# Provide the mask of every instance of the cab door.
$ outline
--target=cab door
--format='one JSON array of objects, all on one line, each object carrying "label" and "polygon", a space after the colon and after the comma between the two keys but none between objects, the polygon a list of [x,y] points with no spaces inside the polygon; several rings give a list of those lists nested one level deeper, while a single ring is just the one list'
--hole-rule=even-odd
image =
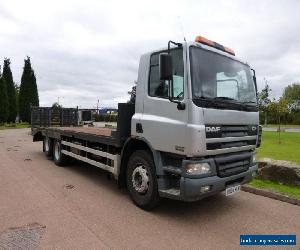
[{"label": "cab door", "polygon": [[[148,83],[145,89],[143,114],[140,121],[142,128],[142,135],[150,144],[155,150],[180,154],[185,154],[185,135],[187,120],[187,107],[183,110],[179,110],[176,103],[170,101],[168,97],[169,85],[169,81],[161,81],[159,78],[159,53],[166,53],[166,51],[161,51],[151,54],[149,72]],[[187,90],[186,85],[186,79],[184,65],[184,57],[183,47],[172,49],[170,52],[172,56],[173,68],[173,96],[186,103],[186,96]]]}]

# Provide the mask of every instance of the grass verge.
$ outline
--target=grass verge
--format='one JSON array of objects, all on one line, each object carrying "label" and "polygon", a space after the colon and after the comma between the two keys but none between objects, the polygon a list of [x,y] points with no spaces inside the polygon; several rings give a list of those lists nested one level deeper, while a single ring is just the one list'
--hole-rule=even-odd
[{"label": "grass verge", "polygon": [[268,180],[257,179],[253,179],[249,184],[251,186],[256,188],[265,189],[270,191],[274,191],[282,194],[287,195],[292,198],[295,198],[300,199],[300,187],[291,185],[281,184],[277,182]]},{"label": "grass verge", "polygon": [[262,142],[261,147],[257,150],[258,154],[258,158],[265,158],[263,157],[271,158],[277,160],[284,160],[294,162],[300,164],[300,133],[281,132],[281,143],[279,143],[278,136],[278,132],[263,131],[262,138]]},{"label": "grass verge", "polygon": [[0,130],[9,129],[14,129],[25,128],[29,128],[30,126],[30,124],[28,123],[23,122],[21,123],[13,123],[7,124],[9,123],[2,125],[4,124],[0,125]]}]

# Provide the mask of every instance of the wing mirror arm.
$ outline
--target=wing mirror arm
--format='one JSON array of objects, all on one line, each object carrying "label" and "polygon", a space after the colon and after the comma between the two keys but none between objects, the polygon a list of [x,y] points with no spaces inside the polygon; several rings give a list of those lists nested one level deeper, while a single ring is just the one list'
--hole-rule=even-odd
[{"label": "wing mirror arm", "polygon": [[256,75],[255,70],[251,68],[251,70],[253,73],[253,79],[255,87],[256,93],[256,95],[258,91],[257,86]]}]

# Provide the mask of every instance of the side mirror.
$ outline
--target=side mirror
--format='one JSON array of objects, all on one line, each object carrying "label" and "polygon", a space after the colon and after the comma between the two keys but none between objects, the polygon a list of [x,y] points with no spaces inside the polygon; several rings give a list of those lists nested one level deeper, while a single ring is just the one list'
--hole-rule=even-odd
[{"label": "side mirror", "polygon": [[171,55],[166,53],[163,53],[159,55],[159,72],[160,80],[172,80],[172,57]]}]

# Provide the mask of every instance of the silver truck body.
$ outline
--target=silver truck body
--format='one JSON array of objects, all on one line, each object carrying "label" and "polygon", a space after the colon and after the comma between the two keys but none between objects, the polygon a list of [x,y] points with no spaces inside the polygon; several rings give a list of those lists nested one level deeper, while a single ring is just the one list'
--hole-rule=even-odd
[{"label": "silver truck body", "polygon": [[[183,69],[183,93],[180,102],[185,104],[184,108],[178,108],[178,105],[169,99],[149,95],[149,88],[151,61],[151,55],[165,53],[167,49],[163,49],[142,55],[140,60],[136,90],[135,104],[119,104],[117,129],[109,131],[103,130],[78,128],[74,129],[70,128],[34,127],[33,131],[34,141],[44,140],[43,148],[47,156],[54,156],[55,161],[59,166],[62,155],[80,160],[103,169],[111,173],[121,186],[132,181],[137,193],[141,191],[140,197],[146,196],[154,184],[158,196],[187,201],[195,201],[220,192],[231,186],[249,182],[257,170],[257,164],[255,158],[255,149],[260,144],[259,121],[259,114],[257,109],[243,109],[230,109],[223,105],[221,108],[196,104],[193,96],[191,67],[190,48],[200,48],[204,51],[225,57],[248,66],[234,56],[215,48],[196,42],[182,43]],[[143,151],[140,155],[150,155],[146,165],[153,165],[152,181],[150,186],[148,175],[142,163],[138,164],[131,177],[126,173],[134,154]],[[208,172],[200,174],[187,171],[194,166],[208,168]],[[146,208],[148,202],[140,203],[132,198],[137,205]],[[154,203],[152,199],[148,208],[152,207]]]}]

